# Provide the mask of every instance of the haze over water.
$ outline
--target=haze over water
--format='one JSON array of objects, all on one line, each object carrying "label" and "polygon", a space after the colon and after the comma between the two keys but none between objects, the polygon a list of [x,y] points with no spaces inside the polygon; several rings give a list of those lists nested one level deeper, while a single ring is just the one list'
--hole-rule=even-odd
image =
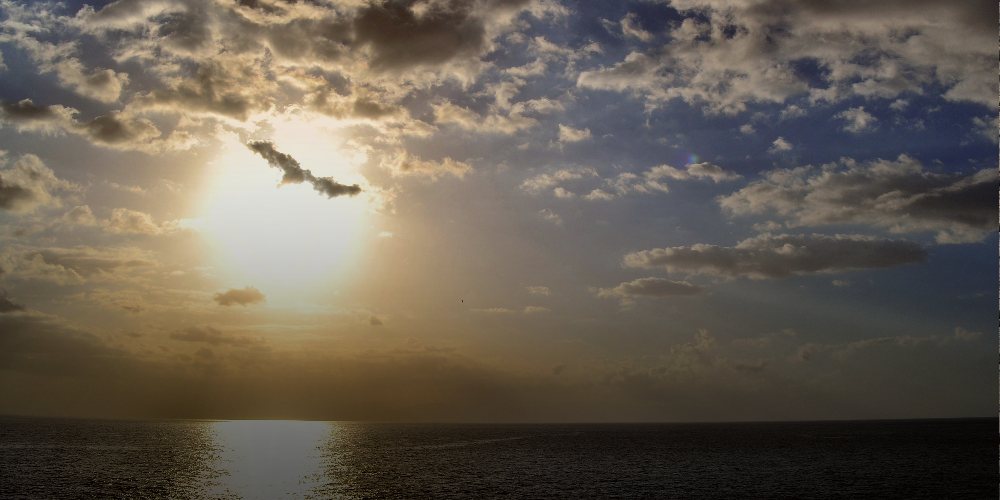
[{"label": "haze over water", "polygon": [[688,424],[567,424],[521,425],[382,424],[284,421],[110,421],[5,417],[0,420],[0,491],[9,499],[61,498],[224,499],[498,498],[894,498],[905,499],[988,498],[996,494],[996,419],[891,421]]}]

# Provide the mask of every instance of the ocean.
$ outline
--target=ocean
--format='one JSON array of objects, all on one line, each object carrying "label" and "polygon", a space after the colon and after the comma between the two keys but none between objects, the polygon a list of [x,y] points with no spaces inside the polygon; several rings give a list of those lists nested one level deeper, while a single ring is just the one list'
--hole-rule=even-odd
[{"label": "ocean", "polygon": [[998,443],[997,419],[758,423],[489,425],[477,424],[389,424],[297,421],[129,421],[9,417],[0,417],[0,499],[350,499],[463,498],[570,499],[982,499],[998,497],[998,471],[993,464]]}]

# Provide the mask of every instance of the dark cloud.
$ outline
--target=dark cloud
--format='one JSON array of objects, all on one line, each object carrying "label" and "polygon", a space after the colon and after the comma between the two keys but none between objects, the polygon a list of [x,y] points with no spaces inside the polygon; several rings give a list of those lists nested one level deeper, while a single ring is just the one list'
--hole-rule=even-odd
[{"label": "dark cloud", "polygon": [[261,111],[271,108],[273,98],[269,95],[273,89],[271,83],[258,72],[259,68],[253,62],[232,58],[224,61],[205,60],[200,64],[193,78],[182,80],[172,88],[158,89],[139,99],[140,103],[152,108],[166,109],[179,112],[207,113],[241,121],[247,120],[252,112]]},{"label": "dark cloud", "polygon": [[58,105],[38,105],[28,98],[15,104],[8,101],[0,101],[0,121],[12,125],[21,131],[37,131],[53,133],[65,132],[82,136],[96,145],[123,150],[138,150],[153,153],[168,149],[186,149],[197,142],[189,133],[178,131],[164,138],[162,132],[148,119],[128,116],[115,110],[87,121],[77,121],[78,110]]},{"label": "dark cloud", "polygon": [[784,234],[776,236],[767,233],[743,241],[733,247],[699,244],[688,247],[662,248],[632,253],[625,256],[625,265],[632,267],[661,267],[672,273],[699,274],[758,279],[775,279],[798,275],[835,272],[853,269],[877,269],[912,263],[923,263],[926,252],[918,245],[908,241],[879,239],[857,235],[845,235],[829,236],[821,235],[801,236]]},{"label": "dark cloud", "polygon": [[1000,186],[995,169],[986,169],[973,173],[940,174],[925,171],[921,162],[902,154],[896,161],[878,160],[861,164],[848,159],[818,168],[808,167],[774,170],[765,174],[765,178],[718,200],[723,209],[734,215],[773,213],[788,218],[788,227],[846,224],[863,224],[889,228],[894,232],[938,231],[938,242],[945,243],[979,241],[997,226],[997,192]]},{"label": "dark cloud", "polygon": [[14,121],[45,120],[58,118],[56,113],[48,106],[41,106],[37,105],[30,99],[25,99],[16,103],[5,100],[0,101],[0,109],[2,109],[3,118],[10,121]]},{"label": "dark cloud", "polygon": [[373,3],[359,12],[354,22],[356,44],[369,46],[372,52],[370,63],[371,67],[378,70],[404,70],[416,66],[441,64],[463,55],[478,55],[487,44],[485,27],[481,19],[471,15],[475,2],[456,0],[420,4],[422,10],[419,14],[413,10],[417,2],[393,0],[388,2]]},{"label": "dark cloud", "polygon": [[0,208],[6,210],[10,210],[20,205],[29,203],[33,200],[34,196],[33,192],[20,186],[13,184],[4,181],[2,175],[0,175]]},{"label": "dark cloud", "polygon": [[17,311],[24,311],[26,306],[19,304],[15,303],[8,298],[6,292],[0,292],[0,314],[5,313]]},{"label": "dark cloud", "polygon": [[331,198],[344,195],[353,196],[361,192],[359,185],[347,185],[341,184],[328,177],[315,177],[310,170],[302,169],[298,161],[289,155],[277,151],[271,141],[251,141],[246,144],[249,149],[262,156],[273,167],[283,171],[282,184],[309,182],[315,190]]},{"label": "dark cloud", "polygon": [[43,162],[35,155],[28,154],[21,157],[11,168],[0,171],[0,209],[16,212],[28,212],[43,206],[60,206],[61,202],[54,192],[59,191],[73,191],[78,190],[79,186],[57,178],[52,170],[45,166]]},{"label": "dark cloud", "polygon": [[123,144],[147,142],[160,136],[160,131],[147,119],[124,119],[120,114],[113,112],[95,118],[89,121],[81,123],[77,126],[92,142],[107,145],[119,145]]},{"label": "dark cloud", "polygon": [[371,315],[369,319],[369,322],[371,326],[383,326],[383,322],[380,319],[373,315]]},{"label": "dark cloud", "polygon": [[230,289],[224,292],[217,293],[213,296],[213,300],[217,302],[220,306],[225,306],[238,305],[245,306],[265,301],[265,295],[254,287],[248,286],[243,289]]}]

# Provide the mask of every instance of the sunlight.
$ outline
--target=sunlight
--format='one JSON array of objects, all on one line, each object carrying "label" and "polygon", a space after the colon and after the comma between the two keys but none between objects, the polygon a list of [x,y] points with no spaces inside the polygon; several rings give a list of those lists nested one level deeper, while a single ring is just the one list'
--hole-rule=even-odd
[{"label": "sunlight", "polygon": [[[307,183],[278,186],[282,173],[240,144],[230,144],[224,155],[216,162],[215,189],[207,208],[207,228],[219,251],[223,267],[258,285],[297,286],[315,283],[338,269],[342,268],[365,211],[363,199],[344,196],[330,199],[317,192]],[[306,140],[297,144],[276,143],[278,147],[300,161],[303,168],[309,169],[317,176],[336,176],[337,180],[347,178],[349,163],[332,148],[314,147],[310,149],[305,146],[324,143]]]}]

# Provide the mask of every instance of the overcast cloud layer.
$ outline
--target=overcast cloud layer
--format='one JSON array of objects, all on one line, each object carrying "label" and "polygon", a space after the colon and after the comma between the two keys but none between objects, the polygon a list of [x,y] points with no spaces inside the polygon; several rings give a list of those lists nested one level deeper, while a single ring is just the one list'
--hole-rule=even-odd
[{"label": "overcast cloud layer", "polygon": [[712,0],[596,2],[546,0],[318,1],[143,0],[44,2],[0,0],[0,413],[103,416],[491,421],[570,420],[716,420],[945,417],[993,415],[992,307],[998,216],[997,6],[988,2]]}]

